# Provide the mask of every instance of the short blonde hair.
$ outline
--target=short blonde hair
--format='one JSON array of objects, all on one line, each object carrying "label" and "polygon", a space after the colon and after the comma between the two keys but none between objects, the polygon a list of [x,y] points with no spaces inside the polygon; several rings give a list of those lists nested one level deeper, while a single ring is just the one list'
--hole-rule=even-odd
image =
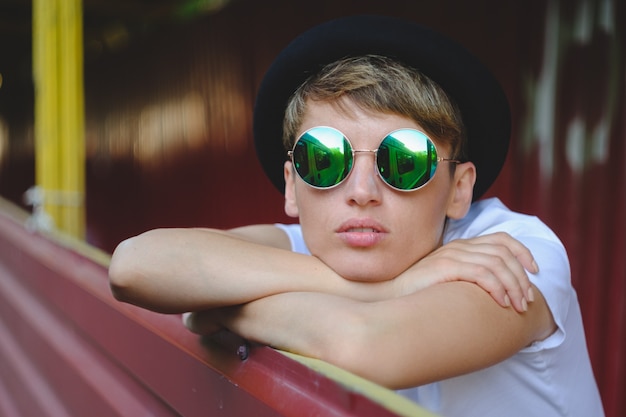
[{"label": "short blonde hair", "polygon": [[338,102],[342,98],[348,98],[366,110],[403,116],[414,120],[435,140],[450,147],[454,159],[467,160],[465,130],[459,109],[438,84],[417,70],[389,58],[375,55],[367,55],[341,59],[328,65],[305,81],[292,95],[286,108],[283,126],[283,142],[287,150],[291,149],[301,125],[306,108],[307,100]]}]

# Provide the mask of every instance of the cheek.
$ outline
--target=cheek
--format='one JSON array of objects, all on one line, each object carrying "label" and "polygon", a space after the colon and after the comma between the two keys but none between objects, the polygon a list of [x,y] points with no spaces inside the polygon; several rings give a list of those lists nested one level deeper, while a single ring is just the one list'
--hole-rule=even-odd
[{"label": "cheek", "polygon": [[333,207],[332,203],[324,196],[318,196],[315,190],[307,189],[304,190],[298,189],[299,222],[302,228],[308,246],[312,253],[317,254],[329,245],[329,241],[332,240],[334,226],[333,225],[334,211],[327,208]]},{"label": "cheek", "polygon": [[294,218],[298,218],[299,222],[304,230],[320,230],[325,223],[325,217],[328,212],[326,200],[327,199],[325,194],[308,186],[301,181],[295,181],[293,185],[285,195],[285,210],[286,214]]},{"label": "cheek", "polygon": [[416,255],[420,259],[427,254],[441,245],[446,219],[446,200],[445,195],[438,194],[428,199],[421,199],[406,206],[396,205],[398,216],[395,228],[403,234],[402,245],[416,249]]},{"label": "cheek", "polygon": [[415,221],[408,224],[403,224],[400,227],[404,236],[403,242],[399,242],[401,247],[408,248],[413,248],[409,251],[418,260],[425,256],[440,246],[442,239],[443,230],[445,219],[440,217],[432,218],[423,217],[420,221]]},{"label": "cheek", "polygon": [[323,204],[317,199],[308,195],[307,190],[303,192],[298,193],[296,200],[297,204],[300,224],[310,230],[318,229],[322,227],[324,208]]}]

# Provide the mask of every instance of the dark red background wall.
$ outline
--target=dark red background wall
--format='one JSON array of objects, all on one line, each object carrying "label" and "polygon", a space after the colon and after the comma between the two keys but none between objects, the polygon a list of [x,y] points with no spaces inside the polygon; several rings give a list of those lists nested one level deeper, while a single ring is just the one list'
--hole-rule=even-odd
[{"label": "dark red background wall", "polygon": [[[267,182],[255,158],[251,137],[251,116],[255,92],[263,73],[279,50],[300,31],[328,18],[353,13],[378,13],[402,16],[431,26],[461,41],[492,68],[505,87],[514,113],[513,140],[506,167],[489,194],[498,196],[513,209],[538,215],[561,236],[570,254],[573,279],[581,301],[592,359],[608,417],[626,416],[626,224],[626,158],[625,7],[619,0],[570,1],[560,5],[557,1],[443,0],[438,2],[352,0],[307,2],[238,0],[212,15],[134,31],[126,41],[115,44],[86,44],[85,84],[87,133],[87,201],[88,241],[109,252],[124,238],[155,227],[178,226],[230,227],[247,223],[289,221],[282,212],[282,195]],[[0,96],[0,115],[9,133],[9,146],[0,157],[0,194],[21,204],[23,192],[33,184],[32,92],[26,84],[23,90]]]}]

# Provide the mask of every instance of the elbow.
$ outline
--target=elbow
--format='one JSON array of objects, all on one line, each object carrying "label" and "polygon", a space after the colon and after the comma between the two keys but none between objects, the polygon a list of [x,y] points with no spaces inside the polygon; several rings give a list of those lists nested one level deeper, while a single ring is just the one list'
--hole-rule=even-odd
[{"label": "elbow", "polygon": [[163,246],[158,242],[163,235],[161,231],[155,230],[122,241],[113,252],[108,272],[110,289],[114,298],[121,302],[132,304],[153,311],[161,313],[179,313],[188,310],[188,305],[181,306],[176,283],[171,281],[172,271],[168,267],[168,260],[164,261]]}]

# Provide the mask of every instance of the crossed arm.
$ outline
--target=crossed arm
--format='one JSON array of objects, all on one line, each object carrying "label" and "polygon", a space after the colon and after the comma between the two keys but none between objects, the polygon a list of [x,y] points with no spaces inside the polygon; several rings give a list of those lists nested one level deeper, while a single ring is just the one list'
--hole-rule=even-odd
[{"label": "crossed arm", "polygon": [[[172,313],[195,311],[188,323],[190,329],[199,333],[209,333],[223,326],[253,341],[328,361],[391,388],[413,386],[483,368],[506,358],[532,342],[547,337],[554,329],[554,323],[546,304],[538,291],[532,291],[524,270],[537,271],[529,251],[505,234],[498,234],[445,245],[410,268],[394,280],[375,284],[351,282],[341,278],[315,257],[295,254],[287,250],[289,243],[281,231],[271,226],[256,226],[227,233],[207,230],[156,230],[122,243],[114,254],[110,270],[112,290],[118,299],[158,311]],[[510,303],[516,308],[503,308]]]}]

